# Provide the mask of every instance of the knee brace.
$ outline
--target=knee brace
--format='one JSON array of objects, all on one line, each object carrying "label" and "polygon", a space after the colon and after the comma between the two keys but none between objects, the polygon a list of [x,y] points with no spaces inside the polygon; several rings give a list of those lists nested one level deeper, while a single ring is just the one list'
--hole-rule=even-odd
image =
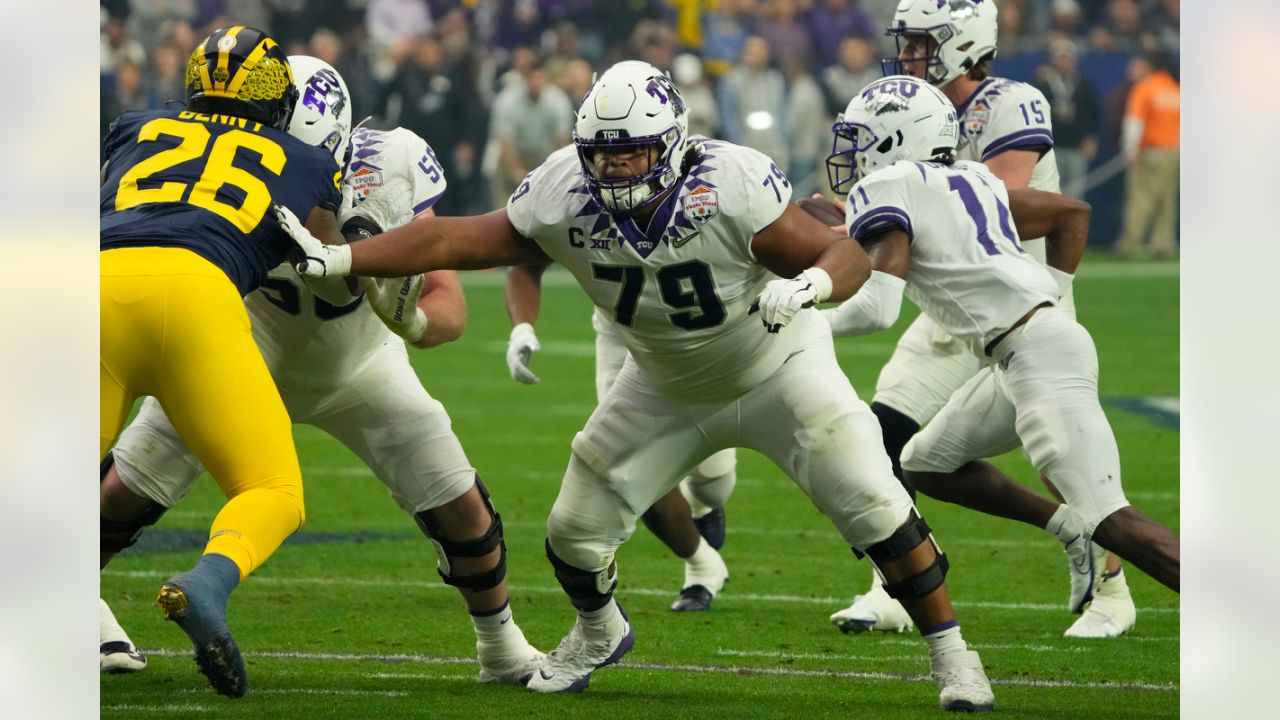
[{"label": "knee brace", "polygon": [[[881,427],[884,447],[891,461],[894,475],[902,482],[904,477],[901,462],[901,455],[906,444],[921,426],[904,414],[882,403],[872,402],[870,408],[878,420]],[[903,483],[914,502],[915,491]]]},{"label": "knee brace", "polygon": [[854,547],[853,552],[859,558],[868,557],[884,576],[883,564],[906,555],[926,541],[933,543],[935,551],[935,559],[927,568],[900,580],[885,583],[885,591],[894,599],[921,598],[927,596],[943,584],[949,565],[947,558],[931,537],[931,530],[923,518],[913,512],[910,520],[887,538],[860,551]]},{"label": "knee brace", "polygon": [[[144,530],[157,522],[169,508],[148,499],[149,506],[137,516],[128,520],[115,520],[100,514],[100,548],[102,552],[118,553],[135,544]],[[100,482],[105,478],[107,473],[114,463],[114,456],[109,451],[100,464]]]},{"label": "knee brace", "polygon": [[617,582],[616,559],[606,569],[595,571],[583,570],[570,565],[557,556],[548,538],[546,542],[546,554],[555,571],[556,578],[575,606],[585,609],[594,609],[606,605],[616,586]]},{"label": "knee brace", "polygon": [[[414,519],[435,548],[438,561],[437,572],[445,583],[452,586],[476,592],[488,590],[498,586],[506,577],[506,550],[501,519],[491,503],[489,494],[478,474],[475,482],[491,518],[491,524],[484,535],[476,539],[460,541],[447,538],[429,510],[414,514]],[[495,548],[500,549],[499,560],[492,569],[471,575],[459,576],[454,573],[451,566],[451,558],[477,558],[490,554]]]},{"label": "knee brace", "polygon": [[709,461],[698,467],[680,483],[679,488],[682,494],[693,508],[695,516],[704,514],[708,511],[723,508],[736,485],[736,469],[731,462],[726,469],[720,462],[721,468],[711,468],[725,471],[714,474],[706,473],[704,466],[710,463]]}]

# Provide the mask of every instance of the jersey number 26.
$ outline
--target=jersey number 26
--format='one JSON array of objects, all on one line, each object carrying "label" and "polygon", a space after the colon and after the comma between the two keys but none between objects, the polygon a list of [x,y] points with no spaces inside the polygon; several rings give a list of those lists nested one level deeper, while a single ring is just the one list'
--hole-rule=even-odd
[{"label": "jersey number 26", "polygon": [[[163,135],[180,139],[180,145],[159,152],[136,164],[123,175],[116,193],[116,211],[148,203],[185,201],[219,215],[247,234],[257,226],[271,203],[271,194],[265,183],[249,172],[232,164],[239,148],[246,148],[260,155],[259,166],[276,175],[280,175],[286,162],[284,150],[270,139],[234,128],[221,135],[210,145],[211,133],[202,124],[169,118],[158,118],[143,125],[139,132],[138,142],[153,142]],[[139,188],[139,181],[176,165],[205,156],[208,149],[208,155],[203,172],[194,186],[184,182],[166,181],[153,188]],[[244,191],[245,198],[239,207],[217,199],[217,193],[226,184]]]}]

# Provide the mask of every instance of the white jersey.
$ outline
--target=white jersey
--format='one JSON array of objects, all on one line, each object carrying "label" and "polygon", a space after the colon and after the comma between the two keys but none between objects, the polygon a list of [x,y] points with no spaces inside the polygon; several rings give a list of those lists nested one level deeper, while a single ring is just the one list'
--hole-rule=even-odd
[{"label": "white jersey", "polygon": [[[1060,193],[1059,175],[1053,149],[1054,143],[1049,102],[1040,91],[1032,85],[1004,78],[991,77],[982,82],[971,97],[958,108],[960,135],[957,147],[957,159],[983,162],[1008,150],[1043,150],[1030,178],[1029,187],[1046,192]],[[1041,262],[1045,262],[1045,245],[1042,237],[1024,241],[1024,248]]]},{"label": "white jersey", "polygon": [[773,373],[799,345],[813,314],[807,311],[778,335],[765,335],[759,318],[747,312],[767,282],[777,278],[758,262],[750,250],[753,237],[780,216],[791,199],[791,185],[770,158],[754,150],[725,142],[694,137],[702,152],[674,192],[657,207],[647,229],[640,228],[629,215],[608,213],[589,194],[577,154],[571,146],[557,151],[527,177],[508,202],[507,213],[514,227],[572,273],[602,313],[615,320],[638,367],[667,396],[692,400],[719,399],[743,394]]},{"label": "white jersey", "polygon": [[950,166],[937,163],[901,161],[865,177],[851,190],[846,205],[850,236],[860,241],[891,228],[904,230],[911,242],[909,270],[904,294],[950,334],[965,343],[976,356],[984,357],[984,347],[1035,306],[1057,298],[1057,285],[1046,269],[1021,248],[1008,206],[1008,194],[1004,184],[979,162],[959,161]]},{"label": "white jersey", "polygon": [[[251,317],[254,337],[280,388],[327,386],[344,382],[384,342],[399,340],[379,321],[362,296],[340,308],[315,297],[287,263],[274,268],[258,289],[246,296],[245,303]],[[350,160],[345,170],[343,182],[355,197],[367,197],[395,178],[407,180],[412,188],[413,215],[427,211],[447,188],[443,172],[430,146],[413,132],[402,128],[386,131],[361,128],[352,135]]]}]

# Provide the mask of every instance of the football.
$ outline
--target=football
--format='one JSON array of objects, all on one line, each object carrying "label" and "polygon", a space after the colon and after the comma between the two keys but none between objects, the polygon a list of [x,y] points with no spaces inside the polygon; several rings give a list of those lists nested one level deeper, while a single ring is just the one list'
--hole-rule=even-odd
[{"label": "football", "polygon": [[795,201],[796,205],[828,226],[842,226],[845,222],[845,214],[842,206],[828,199],[808,197]]}]

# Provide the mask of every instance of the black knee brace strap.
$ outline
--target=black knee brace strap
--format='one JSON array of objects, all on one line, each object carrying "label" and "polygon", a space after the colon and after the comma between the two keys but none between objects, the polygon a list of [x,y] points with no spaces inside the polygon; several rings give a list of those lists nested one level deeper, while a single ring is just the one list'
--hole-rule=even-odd
[{"label": "black knee brace strap", "polygon": [[923,518],[912,511],[912,518],[886,539],[867,547],[864,551],[860,551],[856,548],[852,548],[853,553],[860,559],[864,557],[870,557],[877,565],[904,556],[927,539],[931,533],[931,529]]},{"label": "black knee brace strap", "polygon": [[[866,548],[864,552],[852,549],[858,558],[869,557],[878,566],[904,556],[929,539],[931,529],[923,518],[912,512],[912,518],[889,537]],[[925,597],[942,585],[949,567],[949,563],[944,553],[936,550],[934,562],[925,569],[899,581],[884,584],[886,592],[896,599]]]},{"label": "black knee brace strap", "polygon": [[135,544],[145,528],[154,525],[169,508],[152,501],[150,507],[138,516],[130,520],[122,521],[114,520],[100,515],[100,548],[102,552],[117,553]]},{"label": "black knee brace strap", "polygon": [[930,594],[943,584],[949,565],[946,555],[939,551],[936,555],[933,563],[927,568],[909,577],[894,583],[886,583],[884,587],[887,594],[898,600],[917,598],[922,598]]},{"label": "black knee brace strap", "polygon": [[[487,532],[478,539],[458,541],[445,537],[438,523],[431,514],[431,509],[414,514],[415,521],[436,547],[439,563],[437,570],[445,584],[474,591],[482,591],[494,588],[506,578],[506,550],[501,519],[489,500],[489,494],[477,475],[476,483],[491,517],[491,523]],[[495,567],[487,571],[465,576],[454,575],[450,567],[450,558],[478,558],[489,554],[496,549],[500,549],[499,559]]]},{"label": "black knee brace strap", "polygon": [[566,593],[571,599],[585,601],[607,601],[616,588],[617,582],[616,575],[612,580],[607,591],[601,592],[598,585],[599,571],[591,571],[580,569],[565,562],[555,554],[548,538],[545,544],[546,555],[553,567],[557,579]]}]

